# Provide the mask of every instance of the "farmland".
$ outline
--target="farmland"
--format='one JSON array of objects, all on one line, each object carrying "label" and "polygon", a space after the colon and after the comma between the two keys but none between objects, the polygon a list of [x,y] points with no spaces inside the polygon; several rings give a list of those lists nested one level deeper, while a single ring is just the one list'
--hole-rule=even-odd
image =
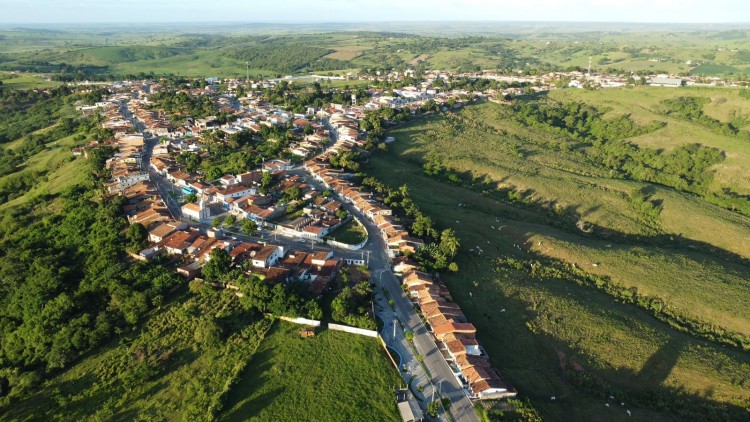
[{"label": "farmland", "polygon": [[[144,74],[196,76],[237,77],[250,73],[255,76],[330,72],[338,74],[369,68],[404,68],[417,65],[426,69],[475,71],[482,69],[517,69],[530,72],[555,69],[586,68],[591,58],[594,72],[631,72],[689,74],[708,77],[717,76],[743,79],[748,72],[747,32],[731,31],[733,36],[722,36],[726,31],[700,31],[696,30],[664,31],[627,29],[618,34],[595,26],[588,32],[571,32],[563,26],[536,31],[522,26],[507,25],[471,26],[460,29],[424,24],[395,26],[390,33],[363,25],[320,25],[310,34],[311,27],[280,26],[272,27],[259,26],[176,28],[150,32],[92,28],[58,30],[53,38],[45,31],[0,31],[3,41],[0,69],[96,77]],[[460,31],[462,36],[456,37],[454,31]]]},{"label": "farmland", "polygon": [[[670,324],[680,318],[707,322],[747,337],[750,326],[746,310],[749,268],[743,258],[726,259],[725,250],[747,257],[749,218],[705,202],[699,197],[662,185],[620,178],[576,156],[579,146],[572,143],[570,149],[553,147],[562,138],[538,128],[524,126],[500,105],[480,104],[466,107],[454,117],[430,116],[391,131],[396,140],[387,153],[374,155],[364,172],[396,187],[406,183],[415,202],[441,226],[453,228],[462,244],[458,273],[445,276],[451,292],[475,325],[494,363],[548,418],[615,419],[627,417],[618,402],[622,401],[638,420],[660,420],[700,412],[710,419],[722,414],[743,415],[750,403],[747,387],[750,363],[748,354]],[[654,136],[678,123],[648,110],[651,91],[585,92],[564,90],[555,93],[555,100],[568,101],[570,97],[608,106],[609,119],[631,106],[618,106],[618,97],[643,105],[632,118],[643,124],[666,119],[668,125],[640,137]],[[650,215],[634,203],[629,192],[645,192],[660,200],[661,212]],[[744,145],[709,136],[700,139],[707,145],[722,149],[728,157],[744,153]],[[619,294],[628,289],[641,297],[651,297],[664,306],[660,312],[641,306]],[[425,175],[424,163],[441,163],[438,175]],[[583,219],[599,229],[589,234],[574,223]],[[686,247],[681,238],[705,243],[710,246]],[[719,177],[729,158],[712,169]],[[581,281],[587,277],[599,277],[596,284]],[[721,91],[731,102],[734,92]]]}]

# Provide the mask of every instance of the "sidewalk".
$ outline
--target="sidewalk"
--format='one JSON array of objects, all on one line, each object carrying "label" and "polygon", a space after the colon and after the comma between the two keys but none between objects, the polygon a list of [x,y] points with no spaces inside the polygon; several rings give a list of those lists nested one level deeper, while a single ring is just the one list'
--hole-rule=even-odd
[{"label": "sidewalk", "polygon": [[[426,410],[428,404],[432,401],[434,388],[429,377],[415,355],[414,349],[409,340],[406,339],[404,331],[398,317],[397,312],[392,309],[382,291],[375,290],[374,297],[377,315],[383,322],[383,327],[380,335],[390,349],[396,350],[397,354],[394,358],[397,362],[401,362],[400,372],[409,389],[418,401],[422,409]],[[434,391],[434,396],[438,398],[438,391]],[[441,420],[445,420],[444,415],[440,415]],[[422,391],[418,390],[421,385]]]}]

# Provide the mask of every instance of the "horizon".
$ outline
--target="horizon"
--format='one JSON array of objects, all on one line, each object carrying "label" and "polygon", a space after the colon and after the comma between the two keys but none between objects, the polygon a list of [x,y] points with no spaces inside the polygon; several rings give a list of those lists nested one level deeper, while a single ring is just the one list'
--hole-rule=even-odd
[{"label": "horizon", "polygon": [[[301,0],[287,0],[282,7],[270,3],[248,4],[238,0],[229,0],[207,6],[203,2],[168,0],[153,2],[142,0],[121,0],[117,2],[86,0],[7,0],[5,13],[0,18],[0,25],[61,25],[162,23],[177,24],[239,24],[256,23],[279,24],[369,24],[467,22],[550,23],[621,23],[646,24],[750,24],[750,14],[741,0],[718,0],[709,4],[698,0],[630,0],[625,2],[606,0],[573,0],[564,4],[553,0],[530,0],[520,3],[501,4],[479,0],[417,0],[406,2],[395,0],[358,0],[345,4],[331,0],[319,0],[313,7]],[[133,18],[134,12],[140,12],[139,18]]]}]

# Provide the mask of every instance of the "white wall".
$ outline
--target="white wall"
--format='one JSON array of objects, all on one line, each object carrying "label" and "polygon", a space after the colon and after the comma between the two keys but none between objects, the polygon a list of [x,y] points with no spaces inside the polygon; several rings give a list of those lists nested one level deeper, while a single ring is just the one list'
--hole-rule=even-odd
[{"label": "white wall", "polygon": [[359,328],[329,323],[328,328],[332,330],[339,331],[372,337],[376,338],[378,335],[377,331],[361,329]]}]

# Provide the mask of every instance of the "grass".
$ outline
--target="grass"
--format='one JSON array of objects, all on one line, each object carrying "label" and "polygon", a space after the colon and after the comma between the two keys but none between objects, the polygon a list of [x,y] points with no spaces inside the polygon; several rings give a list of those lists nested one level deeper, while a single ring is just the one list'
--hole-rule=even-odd
[{"label": "grass", "polygon": [[[403,127],[390,134],[397,136],[388,153],[373,156],[365,172],[395,187],[406,183],[415,202],[442,227],[453,227],[461,243],[458,273],[444,276],[452,294],[475,326],[496,367],[550,419],[609,420],[627,419],[621,407],[604,408],[605,393],[586,390],[572,380],[569,370],[591,376],[612,387],[639,421],[669,419],[674,416],[631,403],[639,393],[675,399],[683,392],[691,395],[691,403],[721,403],[735,410],[749,405],[750,357],[745,353],[728,350],[675,331],[634,306],[624,305],[605,293],[561,279],[540,279],[498,266],[495,259],[508,256],[526,260],[545,255],[578,265],[586,270],[611,277],[614,282],[661,296],[685,312],[746,333],[749,320],[745,311],[748,269],[704,253],[598,240],[542,224],[543,218],[533,218],[532,210],[502,203],[476,192],[423,175],[420,163],[426,156],[441,154],[444,162],[465,170],[490,175],[505,183],[521,183],[539,196],[553,188],[574,207],[587,198],[593,198],[587,207],[601,212],[601,222],[638,228],[638,219],[615,201],[618,185],[603,178],[580,177],[563,177],[564,172],[552,172],[548,167],[559,167],[563,161],[536,149],[523,167],[504,141],[487,134],[479,136],[468,130],[453,137],[453,146],[414,137],[440,123],[434,118]],[[527,144],[535,143],[532,132],[527,138]],[[481,113],[482,106],[466,113]],[[483,113],[489,123],[498,121]],[[718,212],[710,206],[703,211]],[[696,199],[684,196],[686,203]]]},{"label": "grass", "polygon": [[[436,159],[466,176],[482,179],[488,178],[501,187],[522,191],[530,201],[552,203],[560,209],[570,209],[581,219],[617,232],[637,236],[650,236],[656,232],[679,234],[686,238],[704,242],[750,258],[750,219],[707,203],[694,196],[658,185],[611,178],[609,172],[588,165],[574,152],[565,152],[549,146],[560,142],[534,128],[522,127],[507,119],[503,106],[485,103],[467,107],[460,114],[466,124],[449,124],[431,117],[401,128],[392,134],[399,140],[389,146],[404,159],[421,165],[426,159]],[[652,200],[661,202],[662,212],[654,222],[631,204],[631,193],[638,190],[649,192]],[[746,145],[707,145],[727,148],[727,154],[744,154]],[[500,131],[493,133],[481,125]],[[741,184],[731,188],[736,191],[740,189]],[[455,136],[442,136],[451,132]]]},{"label": "grass", "polygon": [[750,102],[739,96],[738,89],[719,88],[685,87],[677,89],[663,89],[648,87],[637,87],[626,89],[606,89],[594,91],[574,90],[560,90],[550,93],[551,98],[562,101],[580,101],[599,107],[605,107],[610,110],[606,116],[630,114],[635,121],[644,124],[655,120],[667,122],[667,126],[654,132],[633,138],[632,142],[645,147],[669,150],[683,144],[698,143],[722,149],[726,154],[726,160],[715,167],[716,174],[713,189],[718,191],[723,187],[729,187],[741,194],[750,194],[750,169],[745,163],[750,162],[750,143],[738,142],[735,138],[717,134],[695,124],[655,114],[655,110],[663,100],[682,96],[707,97],[712,101],[704,107],[704,113],[723,122],[728,122],[730,111],[746,116],[750,116]]},{"label": "grass", "polygon": [[[426,158],[439,158],[443,164],[475,177],[487,177],[504,187],[511,186],[525,192],[534,201],[545,203],[553,202],[563,208],[573,209],[580,219],[592,222],[615,232],[649,238],[654,230],[707,243],[748,257],[750,250],[750,219],[704,202],[698,198],[660,186],[606,177],[563,153],[546,149],[543,143],[544,136],[530,128],[520,129],[493,113],[500,107],[491,103],[468,107],[459,113],[469,122],[487,121],[505,131],[503,136],[474,130],[468,122],[460,128],[446,125],[434,116],[401,128],[391,133],[398,140],[389,147],[409,172],[402,180],[408,180]],[[735,266],[722,259],[705,254],[673,249],[617,243],[611,239],[594,240],[571,227],[566,232],[536,225],[515,234],[513,243],[533,246],[541,254],[579,264],[626,287],[636,287],[642,293],[657,296],[693,317],[750,336],[750,318],[742,309],[749,299],[745,265]],[[629,196],[633,189],[648,190],[661,204],[662,210],[656,221],[645,219],[630,202]],[[529,222],[544,221],[530,211],[496,203],[491,206],[496,212]],[[458,135],[446,138],[420,135],[435,130],[443,132],[454,131]],[[522,154],[509,135],[524,133]],[[439,191],[444,188],[431,180],[428,186]],[[493,224],[490,219],[481,230],[490,230]],[[599,262],[608,263],[594,268],[591,264]],[[684,282],[675,283],[675,278]]]},{"label": "grass", "polygon": [[352,245],[358,244],[366,238],[366,234],[362,227],[353,220],[351,220],[344,224],[331,233],[330,236],[336,241]]},{"label": "grass", "polygon": [[355,58],[361,54],[365,50],[369,48],[367,46],[359,45],[347,45],[349,46],[338,47],[334,47],[335,52],[329,54],[323,57],[328,58],[342,60],[351,60]]},{"label": "grass", "polygon": [[[23,166],[24,170],[44,172],[43,176],[35,183],[33,187],[21,196],[0,205],[0,210],[2,210],[26,203],[37,196],[49,194],[54,195],[60,193],[68,187],[85,181],[87,168],[85,160],[81,157],[75,158],[67,146],[71,139],[65,138],[59,141],[48,144],[48,149],[40,152],[29,158]],[[0,179],[12,177],[15,173],[1,177]]]},{"label": "grass", "polygon": [[[450,70],[465,68],[497,69],[502,68],[526,69],[552,65],[562,68],[576,66],[586,68],[591,57],[594,71],[641,71],[737,76],[748,72],[746,37],[724,37],[718,27],[715,31],[634,30],[617,31],[601,30],[581,31],[570,28],[499,28],[492,25],[412,25],[401,27],[398,32],[427,35],[394,36],[381,28],[370,27],[371,32],[361,32],[359,25],[348,28],[326,26],[274,29],[263,25],[258,27],[192,28],[181,26],[153,31],[113,29],[104,36],[87,28],[49,32],[39,31],[0,31],[3,42],[0,51],[4,56],[3,69],[21,68],[57,71],[48,65],[30,66],[30,62],[106,67],[97,71],[121,75],[152,71],[158,74],[176,74],[186,76],[235,77],[245,75],[245,62],[228,58],[225,53],[232,49],[253,47],[268,42],[281,46],[292,44],[334,50],[324,58],[343,61],[352,69],[372,67],[392,68],[416,63],[417,59],[425,59],[427,68]],[[271,63],[249,71],[254,75],[276,75],[285,63]],[[448,39],[459,38],[468,34],[481,34],[489,37],[456,43],[445,39],[436,42],[430,38],[448,35]]]},{"label": "grass", "polygon": [[237,385],[231,391],[222,419],[227,421],[240,420],[277,421],[337,421],[370,420],[395,421],[399,420],[395,402],[394,389],[400,381],[397,371],[393,368],[376,339],[327,330],[320,332],[313,338],[302,338],[299,334],[300,326],[278,321],[248,366]]},{"label": "grass", "polygon": [[79,362],[51,379],[27,397],[5,409],[4,418],[19,420],[45,419],[55,420],[176,420],[189,417],[186,410],[193,402],[197,402],[199,391],[204,391],[213,397],[220,396],[227,380],[231,379],[231,368],[248,360],[270,326],[270,321],[262,320],[255,322],[245,321],[247,331],[242,335],[235,333],[215,350],[208,351],[196,346],[194,334],[199,314],[210,315],[216,313],[217,309],[237,307],[237,298],[228,293],[208,296],[182,295],[151,314],[135,333],[123,337],[87,355]]},{"label": "grass", "polygon": [[48,88],[57,86],[61,84],[60,82],[52,81],[46,81],[43,75],[26,73],[10,73],[2,72],[0,75],[0,81],[2,81],[4,87],[19,89],[25,89]]}]

